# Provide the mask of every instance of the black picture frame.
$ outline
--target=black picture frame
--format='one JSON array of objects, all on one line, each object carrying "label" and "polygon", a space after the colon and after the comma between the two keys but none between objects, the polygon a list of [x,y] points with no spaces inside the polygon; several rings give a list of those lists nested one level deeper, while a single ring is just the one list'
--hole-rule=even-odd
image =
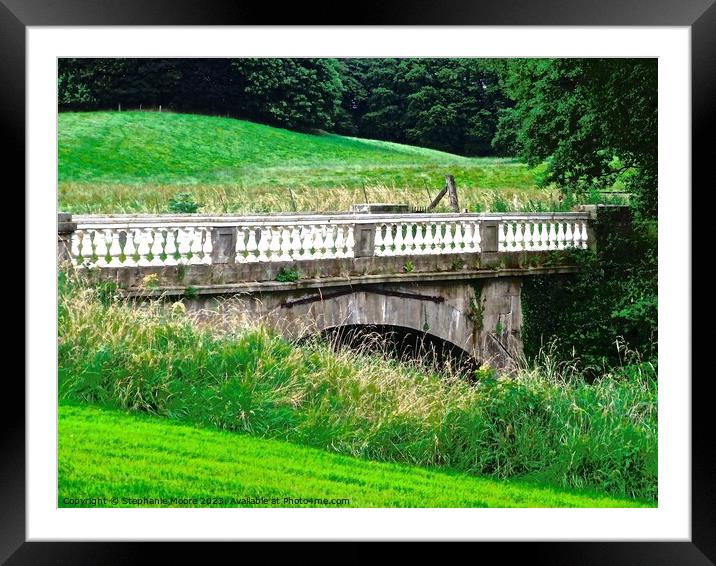
[{"label": "black picture frame", "polygon": [[[716,94],[716,11],[715,0],[569,0],[524,0],[480,2],[466,0],[418,1],[409,6],[396,0],[369,1],[351,5],[350,19],[342,19],[335,3],[319,2],[274,5],[268,3],[220,1],[198,3],[191,0],[122,1],[98,0],[0,0],[0,88],[2,130],[7,144],[6,167],[15,171],[17,186],[25,181],[24,159],[25,137],[25,35],[27,26],[166,25],[474,25],[685,26],[692,30],[692,186],[708,180],[707,172],[713,159],[712,129]],[[716,463],[708,388],[711,371],[691,375],[691,352],[684,362],[684,380],[691,380],[692,402],[692,533],[690,542],[580,542],[481,543],[512,559],[551,564],[716,564]],[[25,542],[25,422],[24,403],[17,403],[17,412],[2,411],[2,455],[0,463],[0,559],[10,564],[78,564],[133,563],[160,556],[163,562],[188,556],[187,546],[164,543]],[[24,383],[8,374],[3,387],[7,398],[25,399]],[[376,554],[369,544],[354,544],[353,556],[369,559]]]}]

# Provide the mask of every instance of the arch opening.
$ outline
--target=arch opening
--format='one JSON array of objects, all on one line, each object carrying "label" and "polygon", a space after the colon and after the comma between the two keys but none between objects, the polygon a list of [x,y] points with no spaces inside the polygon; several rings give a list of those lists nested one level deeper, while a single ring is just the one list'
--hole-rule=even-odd
[{"label": "arch opening", "polygon": [[423,369],[442,373],[448,372],[472,378],[479,367],[478,361],[466,351],[458,346],[437,336],[406,327],[391,325],[371,325],[354,324],[326,328],[319,333],[331,346],[336,351],[346,348],[356,352],[372,355],[380,355],[387,359],[393,359],[403,363],[416,364]]}]

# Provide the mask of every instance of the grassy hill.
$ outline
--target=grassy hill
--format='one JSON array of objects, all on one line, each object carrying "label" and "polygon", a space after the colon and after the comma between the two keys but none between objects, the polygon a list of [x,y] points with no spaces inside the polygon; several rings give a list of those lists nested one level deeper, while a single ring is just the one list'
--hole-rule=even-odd
[{"label": "grassy hill", "polygon": [[[111,497],[120,498],[116,506],[211,506],[242,507],[246,506],[287,507],[311,506],[376,507],[628,507],[651,506],[642,502],[604,497],[584,492],[569,492],[524,483],[497,481],[397,464],[370,462],[276,440],[260,439],[228,432],[192,427],[157,417],[130,415],[114,410],[62,402],[59,407],[58,507],[89,506],[78,499],[103,496],[108,502],[99,506],[112,507]],[[196,498],[199,502],[132,503],[121,498]],[[286,497],[296,498],[349,499],[348,503],[338,505],[284,501]],[[250,499],[259,497],[276,498],[277,503],[262,504]],[[207,503],[200,500],[208,497],[216,498]]]},{"label": "grassy hill", "polygon": [[555,195],[536,189],[538,172],[512,159],[468,158],[428,149],[387,142],[346,137],[332,134],[304,134],[235,119],[197,115],[137,111],[60,113],[58,119],[58,175],[61,209],[76,212],[166,211],[169,199],[181,192],[189,192],[206,212],[219,212],[291,210],[295,204],[299,210],[343,209],[354,202],[402,202],[425,206],[444,184],[444,176],[449,173],[456,177],[463,207],[489,208],[496,200],[499,206],[515,207],[515,201],[552,199]]}]

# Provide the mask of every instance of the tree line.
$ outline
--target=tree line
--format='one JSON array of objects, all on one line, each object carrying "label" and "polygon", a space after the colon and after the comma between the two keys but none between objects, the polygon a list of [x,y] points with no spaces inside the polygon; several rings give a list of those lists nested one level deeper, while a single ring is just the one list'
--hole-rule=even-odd
[{"label": "tree line", "polygon": [[548,161],[548,172],[544,180],[576,193],[612,186],[618,177],[624,181],[626,190],[635,194],[638,209],[649,218],[656,215],[657,68],[655,59],[477,59],[462,58],[354,59],[265,58],[221,59],[59,59],[58,102],[60,110],[84,110],[154,108],[161,106],[175,111],[230,116],[305,132],[328,131],[345,135],[405,143],[470,156],[512,156],[534,164]]}]

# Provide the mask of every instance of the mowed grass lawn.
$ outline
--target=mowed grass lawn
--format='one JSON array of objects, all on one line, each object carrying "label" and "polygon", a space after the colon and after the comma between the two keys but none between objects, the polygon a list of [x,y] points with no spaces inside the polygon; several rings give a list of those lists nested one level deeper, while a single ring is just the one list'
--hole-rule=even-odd
[{"label": "mowed grass lawn", "polygon": [[[603,497],[595,494],[561,490],[515,482],[503,482],[403,465],[365,461],[276,440],[261,439],[234,433],[183,425],[158,417],[125,413],[95,406],[61,402],[59,409],[59,472],[58,503],[60,507],[89,505],[76,500],[93,497],[120,498],[116,506],[166,506],[162,504],[122,502],[121,498],[170,498],[185,499],[224,498],[196,504],[186,501],[167,506],[275,506],[298,507],[327,505],[305,502],[308,498],[349,499],[348,504],[326,506],[361,507],[648,507],[654,504]],[[256,498],[276,498],[278,503],[256,504]],[[286,497],[303,498],[304,502],[285,501]]]},{"label": "mowed grass lawn", "polygon": [[425,206],[444,184],[444,175],[455,175],[463,206],[488,205],[497,196],[505,202],[552,199],[556,194],[536,188],[538,172],[512,159],[470,158],[413,146],[327,134],[300,133],[230,118],[160,112],[80,112],[60,113],[58,117],[58,178],[61,209],[72,212],[165,212],[170,198],[187,191],[202,205],[202,212],[218,212],[291,210],[295,206],[301,210],[342,209],[355,202],[404,202]]}]

